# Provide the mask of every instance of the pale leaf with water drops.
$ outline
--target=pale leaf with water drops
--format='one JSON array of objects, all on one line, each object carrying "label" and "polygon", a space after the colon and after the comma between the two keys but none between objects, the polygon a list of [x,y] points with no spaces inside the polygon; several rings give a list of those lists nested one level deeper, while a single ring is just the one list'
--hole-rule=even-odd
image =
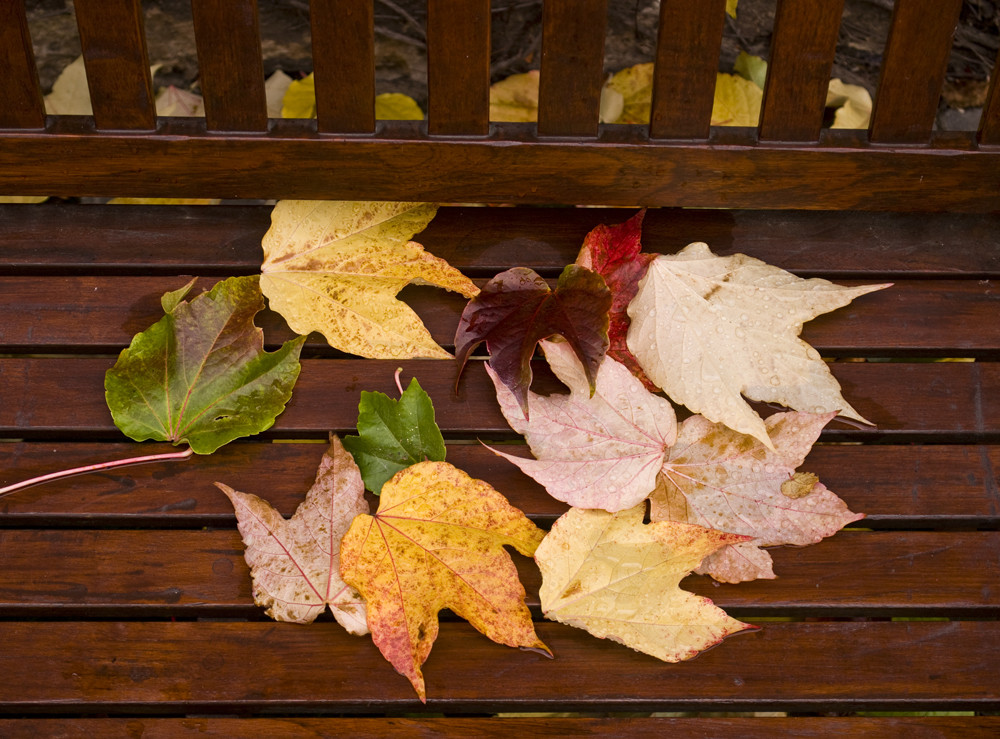
[{"label": "pale leaf with water drops", "polygon": [[729,545],[705,557],[697,572],[727,583],[774,577],[771,555],[760,547],[782,545],[802,546],[816,543],[864,516],[850,511],[844,502],[809,473],[796,472],[832,415],[788,412],[769,416],[764,425],[775,447],[773,451],[757,440],[699,416],[689,417],[681,426],[676,443],[666,453],[659,484],[651,497],[651,520],[686,522],[753,538]]},{"label": "pale leaf with water drops", "polygon": [[836,412],[844,417],[866,422],[841,394],[840,386],[817,351],[798,336],[805,321],[850,303],[856,297],[891,286],[887,284],[845,287],[818,278],[804,279],[741,253],[725,257],[714,255],[705,243],[690,244],[677,254],[657,257],[650,265],[628,310],[631,321],[626,343],[649,378],[673,400],[712,420],[754,437],[773,449],[762,420],[744,398],[780,404],[793,409],[815,413]]}]

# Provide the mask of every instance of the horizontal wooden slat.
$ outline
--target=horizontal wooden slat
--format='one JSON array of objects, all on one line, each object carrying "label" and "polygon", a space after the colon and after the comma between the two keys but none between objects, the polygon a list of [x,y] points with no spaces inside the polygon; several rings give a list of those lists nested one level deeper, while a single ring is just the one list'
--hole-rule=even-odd
[{"label": "horizontal wooden slat", "polygon": [[[856,428],[835,419],[823,434],[823,440],[944,441],[954,443],[1000,439],[1000,365],[988,363],[907,364],[903,363],[840,363],[830,365],[848,400],[863,415],[878,426]],[[452,392],[455,365],[439,360],[306,360],[291,400],[269,435],[325,435],[327,431],[343,432],[354,429],[360,390],[377,390],[395,395],[394,372],[402,364],[404,377],[416,376],[434,401],[438,423],[450,435],[509,438],[512,434],[498,408],[494,389],[480,363],[473,362],[466,368],[457,394]],[[108,358],[0,358],[0,434],[12,437],[52,437],[73,438],[118,435],[104,401],[103,382],[105,371],[114,363]],[[535,364],[535,389],[541,392],[558,391],[559,385],[541,364]],[[68,407],[64,398],[72,397],[75,401]]]},{"label": "horizontal wooden slat", "polygon": [[893,15],[874,104],[870,130],[871,140],[878,143],[921,144],[929,141],[940,99],[940,94],[952,42],[962,5],[962,0],[907,0],[894,3]]},{"label": "horizontal wooden slat", "polygon": [[[121,616],[135,618],[163,616],[186,618],[228,615],[255,618],[263,614],[254,604],[241,538],[237,531],[118,531],[0,530],[0,615],[8,618]],[[1000,615],[1000,590],[992,586],[1000,579],[1000,532],[868,532],[846,531],[814,546],[771,550],[778,579],[720,586],[707,577],[691,577],[683,588],[709,598],[734,615],[750,620],[757,616],[914,616],[987,617]],[[515,557],[530,607],[537,612],[541,574],[529,558]]]},{"label": "horizontal wooden slat", "polygon": [[[1000,657],[1000,624],[993,622],[774,623],[757,632],[740,634],[686,664],[670,665],[563,625],[541,623],[536,629],[556,658],[488,644],[465,623],[444,624],[425,668],[429,711],[464,712],[551,710],[619,711],[688,710],[724,705],[730,710],[998,710],[1000,698],[994,676]],[[6,678],[0,685],[0,704],[6,712],[106,713],[111,710],[149,713],[269,710],[410,711],[422,709],[406,679],[396,674],[367,638],[349,636],[336,624],[322,623],[306,627],[265,623],[36,623],[8,622],[0,624],[0,637],[5,645]],[[493,680],[481,679],[486,664]]]},{"label": "horizontal wooden slat", "polygon": [[[947,136],[947,148],[891,149],[866,148],[858,132],[833,131],[826,139],[844,146],[759,145],[745,131],[721,131],[710,143],[650,142],[639,132],[614,132],[596,141],[531,140],[530,124],[496,124],[490,138],[422,139],[418,127],[405,122],[385,126],[383,136],[360,140],[318,136],[309,122],[280,121],[267,136],[199,135],[205,124],[180,118],[164,124],[155,135],[87,135],[86,121],[61,120],[50,133],[0,133],[0,194],[75,196],[210,197],[406,200],[551,204],[664,205],[688,207],[846,209],[901,211],[992,212],[1000,209],[1000,151],[971,149],[974,133]],[[47,162],[56,159],[74,164],[54,182]]]},{"label": "horizontal wooden slat", "polygon": [[156,122],[155,106],[145,37],[143,12],[140,0],[77,0],[75,7],[95,123],[99,129],[122,129],[153,130]]},{"label": "horizontal wooden slat", "polygon": [[[801,336],[827,356],[936,355],[950,357],[1000,357],[1000,290],[976,280],[964,281],[903,281],[888,289],[860,298],[847,307],[808,322]],[[0,328],[0,349],[7,351],[61,352],[90,351],[116,352],[127,346],[136,332],[143,331],[163,316],[159,297],[187,282],[186,277],[0,277],[0,313],[6,317]],[[453,346],[456,329],[467,300],[458,294],[427,287],[409,287],[399,296],[417,312],[438,344]],[[257,317],[270,347],[294,337],[281,317],[268,311]],[[329,345],[317,333],[309,343],[310,351],[331,352]],[[196,289],[209,289],[216,280],[201,280]]]},{"label": "horizontal wooden slat", "polygon": [[725,0],[714,0],[692,3],[685,0],[664,0],[660,5],[657,47],[651,107],[650,134],[652,138],[705,138],[709,135],[720,44],[724,24]]},{"label": "horizontal wooden slat", "polygon": [[843,0],[829,0],[819,3],[808,0],[780,0],[777,5],[774,30],[768,60],[767,77],[761,110],[760,135],[763,140],[790,141],[818,141],[823,120],[825,103],[843,9]]},{"label": "horizontal wooden slat", "polygon": [[0,98],[5,102],[0,108],[0,128],[43,128],[45,124],[45,115],[34,56],[26,18],[24,0],[9,0],[0,5],[0,67],[4,72],[0,77]]},{"label": "horizontal wooden slat", "polygon": [[[871,213],[845,212],[680,210],[649,209],[643,223],[643,247],[645,251],[671,253],[694,241],[706,241],[717,254],[743,252],[804,276],[887,280],[905,277],[1000,278],[1000,215]],[[0,274],[187,274],[224,276],[259,272],[262,257],[260,241],[270,224],[270,206],[79,206],[53,203],[42,206],[0,206]],[[531,267],[551,277],[576,258],[585,235],[596,225],[621,223],[636,213],[633,209],[549,208],[481,208],[445,207],[416,239],[434,253],[471,276],[490,277],[514,264]]]},{"label": "horizontal wooden slat", "polygon": [[[311,485],[326,444],[241,442],[226,446],[211,455],[178,462],[151,464],[80,476],[26,489],[0,500],[0,524],[7,526],[179,527],[232,526],[232,507],[212,484],[216,479],[240,490],[265,496],[283,515],[290,517]],[[866,446],[821,444],[814,447],[800,469],[815,473],[826,486],[842,497],[851,509],[867,514],[860,527],[970,528],[996,527],[1000,520],[996,473],[1000,466],[1000,448],[993,446]],[[0,444],[0,486],[63,469],[171,450],[166,444],[38,443]],[[448,444],[447,461],[500,490],[511,502],[545,526],[568,509],[513,465],[478,444]],[[506,445],[504,451],[523,456],[530,454],[525,446]]]}]

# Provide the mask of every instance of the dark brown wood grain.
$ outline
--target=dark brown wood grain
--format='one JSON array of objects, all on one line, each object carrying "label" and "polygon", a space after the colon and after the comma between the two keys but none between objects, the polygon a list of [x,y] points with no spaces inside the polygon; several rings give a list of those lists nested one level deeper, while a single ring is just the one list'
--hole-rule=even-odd
[{"label": "dark brown wood grain", "polygon": [[990,88],[980,121],[979,130],[979,140],[982,145],[1000,145],[1000,52],[998,52],[998,58],[991,76]]},{"label": "dark brown wood grain", "polygon": [[156,119],[154,98],[145,39],[143,10],[139,0],[82,0],[74,4],[95,122],[98,129],[123,129],[150,130],[155,128]]},{"label": "dark brown wood grain", "polygon": [[0,108],[0,128],[43,128],[45,124],[45,115],[29,30],[26,19],[24,0],[11,0],[0,4],[0,67],[4,72],[0,77],[0,98],[5,102]]},{"label": "dark brown wood grain", "polygon": [[[731,710],[908,710],[920,705],[928,710],[998,710],[1000,699],[993,676],[1000,656],[1000,626],[995,622],[886,622],[878,623],[772,623],[760,631],[740,634],[693,660],[674,666],[567,626],[538,623],[538,635],[552,649],[555,659],[487,643],[467,623],[444,624],[425,669],[429,710],[453,712],[511,710],[608,711],[695,710],[724,704]],[[270,710],[411,711],[422,708],[407,680],[396,674],[368,640],[347,635],[337,623],[314,624],[308,627],[263,623],[7,622],[0,624],[0,635],[5,645],[7,679],[0,684],[0,704],[6,712],[92,714],[122,711],[149,713]],[[482,670],[487,660],[492,678],[484,692]]]},{"label": "dark brown wood grain", "polygon": [[548,0],[543,7],[543,27],[539,94],[538,133],[544,136],[595,137],[598,129],[603,66],[605,32],[607,20],[607,0]]},{"label": "dark brown wood grain", "polygon": [[870,131],[871,140],[876,143],[925,144],[930,139],[952,41],[962,4],[961,0],[909,0],[896,3],[882,64],[880,79],[874,102]]},{"label": "dark brown wood grain", "polygon": [[[270,443],[254,441],[231,444],[213,454],[181,462],[157,463],[74,477],[26,489],[0,500],[0,522],[5,526],[78,526],[122,528],[233,526],[233,508],[212,484],[219,480],[237,489],[265,496],[284,516],[291,516],[311,485],[327,443],[318,439],[313,443]],[[1000,519],[996,472],[1000,467],[1000,449],[995,446],[937,445],[820,445],[814,447],[800,469],[814,473],[854,510],[867,514],[856,526],[885,529],[968,529],[996,527]],[[60,469],[172,450],[169,445],[20,442],[0,445],[0,485],[6,485]],[[479,444],[450,443],[447,450],[448,461],[499,490],[516,506],[546,526],[568,509],[512,464]],[[503,451],[521,456],[531,455],[525,446],[507,444]]]},{"label": "dark brown wood grain", "polygon": [[[1000,279],[1000,215],[871,213],[857,212],[650,209],[643,224],[643,250],[671,254],[692,241],[705,241],[717,254],[745,253],[803,276],[887,281],[922,277]],[[258,273],[262,257],[260,241],[270,224],[270,206],[87,206],[52,203],[34,207],[0,206],[0,274],[182,275],[225,276]],[[586,234],[597,225],[621,223],[636,213],[632,209],[546,208],[482,208],[444,207],[418,239],[427,249],[470,276],[490,278],[513,264],[528,266],[552,278],[576,258]]]},{"label": "dark brown wood grain", "polygon": [[371,133],[375,127],[374,4],[367,0],[314,0],[309,4],[318,124],[319,131],[329,133]]},{"label": "dark brown wood grain", "polygon": [[[823,140],[844,146],[758,144],[743,129],[717,132],[711,143],[650,142],[640,133],[611,133],[596,141],[541,140],[515,144],[503,139],[509,134],[530,135],[530,124],[494,124],[490,139],[421,137],[416,121],[385,125],[385,135],[375,138],[343,139],[315,134],[310,121],[278,120],[267,136],[205,134],[203,121],[178,119],[161,124],[157,135],[91,134],[84,120],[61,120],[49,133],[0,133],[0,193],[57,195],[356,199],[553,204],[654,205],[778,209],[786,208],[977,212],[1000,211],[1000,151],[945,148],[866,149],[854,131],[832,131]],[[55,182],[46,163],[52,157],[75,165]]]},{"label": "dark brown wood grain", "polygon": [[[24,620],[55,613],[63,617],[187,618],[221,616],[262,617],[255,604],[239,531],[200,531],[0,530],[0,617]],[[1000,615],[1000,592],[994,586],[1000,576],[1000,563],[994,555],[1000,548],[999,532],[884,532],[844,531],[829,539],[809,547],[771,549],[777,580],[760,580],[736,585],[718,584],[703,575],[684,580],[683,588],[709,598],[732,615],[743,619],[779,615],[797,618],[851,616],[903,617],[936,616],[987,618]],[[526,603],[538,614],[541,574],[532,560],[519,556],[514,558],[527,594]]]},{"label": "dark brown wood grain", "polygon": [[652,138],[707,138],[709,134],[720,45],[725,15],[725,0],[714,0],[692,3],[685,0],[664,0],[660,5],[656,58],[654,70],[650,131]]},{"label": "dark brown wood grain", "polygon": [[429,0],[427,17],[428,93],[428,132],[434,135],[487,135],[489,128],[490,34],[490,0]]},{"label": "dark brown wood grain", "polygon": [[[1000,439],[1000,364],[992,363],[835,363],[830,367],[852,405],[876,426],[857,427],[834,419],[820,438],[827,441],[931,441],[960,443]],[[306,360],[303,365],[294,395],[268,435],[289,438],[350,432],[355,428],[358,395],[362,389],[396,395],[394,376],[396,368],[402,365],[403,377],[416,376],[435,402],[438,424],[453,438],[509,439],[512,434],[497,405],[494,390],[480,362],[471,361],[465,370],[457,394],[453,393],[454,365],[440,360]],[[0,431],[13,437],[48,438],[65,440],[100,437],[118,437],[103,398],[103,377],[113,362],[101,357],[14,358],[0,358]],[[558,391],[559,385],[539,361],[535,363],[535,389],[540,392]],[[75,398],[71,407],[62,400],[68,396]]]},{"label": "dark brown wood grain", "polygon": [[233,0],[227,3],[218,3],[213,0],[192,0],[192,11],[200,71],[200,83],[205,107],[207,130],[212,131],[241,132],[261,132],[267,130],[267,117],[259,25],[256,0]]},{"label": "dark brown wood grain", "polygon": [[777,4],[760,120],[760,136],[762,140],[785,141],[818,141],[823,120],[825,103],[843,9],[843,0],[816,2],[809,0],[780,0]]},{"label": "dark brown wood grain", "polygon": [[[1000,357],[1000,322],[994,320],[1000,310],[1000,290],[980,280],[934,281],[897,281],[892,287],[858,298],[850,305],[806,323],[801,336],[826,356],[877,357],[893,356],[964,357]],[[162,316],[161,295],[186,283],[187,277],[107,277],[43,276],[35,277],[0,277],[0,314],[7,317],[0,327],[0,349],[7,351],[118,352],[128,344],[135,333],[145,330]],[[431,287],[408,287],[398,296],[419,314],[436,342],[452,347],[460,316],[468,301],[460,295]],[[264,329],[267,345],[272,348],[294,336],[281,316],[266,310],[257,317],[257,324]],[[333,350],[317,333],[309,341],[307,351],[331,354]],[[192,296],[211,288],[216,282],[214,278],[200,280]]]}]

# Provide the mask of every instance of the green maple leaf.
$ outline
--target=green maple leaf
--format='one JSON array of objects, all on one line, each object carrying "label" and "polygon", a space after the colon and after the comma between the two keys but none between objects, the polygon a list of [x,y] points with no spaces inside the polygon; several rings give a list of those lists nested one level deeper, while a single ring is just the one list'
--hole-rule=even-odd
[{"label": "green maple leaf", "polygon": [[380,392],[362,391],[357,426],[360,436],[348,436],[343,439],[343,445],[351,453],[360,469],[366,488],[379,495],[383,485],[398,472],[414,464],[424,461],[445,461],[446,450],[443,437],[435,420],[434,409],[430,398],[414,377],[398,401]]},{"label": "green maple leaf", "polygon": [[188,443],[195,453],[208,454],[232,440],[268,429],[286,405],[300,370],[298,358],[305,336],[290,340],[275,352],[263,351],[263,332],[254,325],[254,317],[264,306],[257,275],[228,279],[188,302],[183,299],[194,283],[164,295],[161,302],[167,315],[147,330],[136,335],[105,376],[106,401],[118,428],[135,441],[153,440]]}]

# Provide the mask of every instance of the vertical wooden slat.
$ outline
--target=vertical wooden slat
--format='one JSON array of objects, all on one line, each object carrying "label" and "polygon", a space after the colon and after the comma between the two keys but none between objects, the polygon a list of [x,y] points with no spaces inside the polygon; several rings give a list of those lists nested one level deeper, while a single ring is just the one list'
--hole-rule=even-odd
[{"label": "vertical wooden slat", "polygon": [[697,3],[686,0],[661,0],[650,126],[650,135],[655,138],[708,138],[720,48],[725,16],[725,0],[703,0]]},{"label": "vertical wooden slat", "polygon": [[428,50],[428,130],[430,134],[451,135],[486,135],[489,129],[490,31],[490,0],[428,0],[427,34]]},{"label": "vertical wooden slat", "polygon": [[768,140],[803,142],[818,140],[822,126],[825,104],[843,10],[844,0],[778,0],[760,121],[760,139]]},{"label": "vertical wooden slat", "polygon": [[999,52],[991,74],[990,88],[980,121],[978,137],[981,144],[992,145],[1000,145],[1000,54]]},{"label": "vertical wooden slat", "polygon": [[144,29],[144,18],[140,0],[76,0],[75,9],[95,122],[98,129],[155,129],[155,106]]},{"label": "vertical wooden slat", "polygon": [[929,140],[937,110],[953,36],[963,0],[897,0],[891,24],[872,116],[869,139],[878,143],[924,143]]},{"label": "vertical wooden slat", "polygon": [[375,127],[374,99],[375,95],[374,58],[374,17],[372,0],[310,0],[313,60],[316,92],[318,127],[320,131],[330,133],[371,133]]},{"label": "vertical wooden slat", "polygon": [[204,99],[208,129],[218,131],[249,132],[266,131],[267,117],[260,36],[256,0],[192,0],[195,37],[199,61],[201,88]]},{"label": "vertical wooden slat", "polygon": [[543,27],[539,98],[538,130],[541,135],[593,137],[598,133],[600,98],[602,84],[604,45],[607,21],[607,0],[545,0],[543,7]]},{"label": "vertical wooden slat", "polygon": [[37,72],[28,28],[23,0],[6,0],[0,3],[0,71],[0,124],[0,128],[44,128],[45,117]]}]

